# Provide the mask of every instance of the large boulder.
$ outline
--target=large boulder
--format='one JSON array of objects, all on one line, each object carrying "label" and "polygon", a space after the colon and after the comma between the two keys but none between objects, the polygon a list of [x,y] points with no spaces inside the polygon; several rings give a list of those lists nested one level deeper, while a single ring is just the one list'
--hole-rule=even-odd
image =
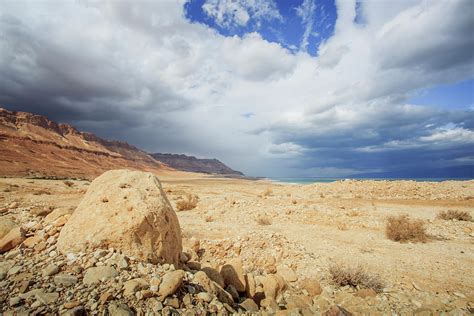
[{"label": "large boulder", "polygon": [[98,248],[105,248],[112,247],[120,250],[128,256],[154,263],[161,263],[165,262],[179,265],[179,260],[182,249],[181,233],[178,219],[165,194],[158,179],[154,174],[136,171],[124,170],[112,170],[106,172],[94,180],[90,185],[84,197],[61,231],[57,245],[59,250],[64,253],[89,251]]}]

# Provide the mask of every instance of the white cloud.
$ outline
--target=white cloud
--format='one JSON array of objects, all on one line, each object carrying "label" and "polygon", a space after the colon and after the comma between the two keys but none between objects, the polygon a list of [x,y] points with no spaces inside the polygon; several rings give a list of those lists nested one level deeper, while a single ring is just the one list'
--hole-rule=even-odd
[{"label": "white cloud", "polygon": [[316,6],[315,0],[304,0],[300,6],[296,8],[297,15],[301,18],[304,29],[305,29],[302,37],[300,47],[303,51],[307,51],[309,43],[309,38],[313,31],[313,27],[315,22],[314,20],[317,7]]},{"label": "white cloud", "polygon": [[[354,25],[355,1],[338,1],[335,34],[320,47],[320,57],[314,57],[304,52],[292,53],[276,43],[267,42],[257,32],[241,37],[226,37],[203,25],[187,21],[183,12],[183,1],[166,0],[153,2],[43,2],[39,3],[9,2],[0,6],[0,102],[20,109],[45,112],[99,132],[104,136],[125,139],[150,151],[189,152],[201,156],[216,156],[233,167],[256,176],[282,170],[314,170],[325,171],[368,169],[363,163],[371,160],[358,154],[386,147],[399,148],[439,142],[459,147],[449,159],[473,156],[465,142],[473,136],[474,114],[468,110],[444,110],[407,104],[411,93],[418,89],[473,77],[471,1],[393,1],[385,7],[378,1],[363,1],[365,27]],[[207,2],[212,16],[223,25],[250,23],[241,9],[246,11],[249,19],[280,18],[268,1],[239,1]],[[439,128],[451,122],[457,129],[447,131]],[[381,167],[382,160],[373,162],[372,168]],[[250,120],[241,113],[255,113]]]},{"label": "white cloud", "polygon": [[240,26],[246,26],[252,18],[259,24],[262,20],[269,20],[280,19],[282,18],[274,2],[270,0],[206,0],[202,7],[204,11],[208,16],[213,18],[218,25],[225,28]]}]

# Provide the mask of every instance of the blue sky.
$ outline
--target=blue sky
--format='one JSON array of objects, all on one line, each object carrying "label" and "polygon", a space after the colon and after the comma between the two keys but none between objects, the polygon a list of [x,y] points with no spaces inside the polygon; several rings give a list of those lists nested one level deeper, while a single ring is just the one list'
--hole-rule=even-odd
[{"label": "blue sky", "polygon": [[0,7],[0,48],[0,105],[8,109],[39,113],[107,138],[124,140],[150,152],[170,152],[217,158],[234,168],[253,176],[342,177],[367,174],[415,176],[474,176],[474,110],[473,106],[474,60],[474,0],[405,1],[353,0],[309,0],[287,1],[257,0],[163,0],[159,1],[112,1],[90,2],[77,1],[5,2]]},{"label": "blue sky", "polygon": [[[191,0],[185,4],[185,15],[191,21],[197,23],[201,23],[215,29],[221,34],[225,36],[242,36],[247,33],[258,32],[266,41],[275,42],[294,52],[303,49],[313,56],[317,54],[317,50],[320,44],[333,35],[335,23],[337,16],[336,6],[334,0],[308,1],[301,0],[295,1],[288,1],[280,0],[274,2],[273,10],[279,14],[277,16],[267,15],[256,19],[254,15],[250,14],[250,18],[248,22],[243,25],[232,21],[233,17],[229,16],[225,25],[216,21],[213,15],[208,13],[203,7],[207,0]],[[308,32],[307,39],[307,47],[301,47],[305,40],[305,32]],[[311,21],[306,21],[303,16],[305,13]],[[312,4],[311,5],[304,7],[304,2]]]}]

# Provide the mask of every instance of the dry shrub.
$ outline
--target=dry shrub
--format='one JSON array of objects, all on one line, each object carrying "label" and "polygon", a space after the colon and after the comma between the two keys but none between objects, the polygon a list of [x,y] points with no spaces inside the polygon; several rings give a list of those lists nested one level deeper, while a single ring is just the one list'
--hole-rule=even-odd
[{"label": "dry shrub", "polygon": [[377,292],[381,292],[385,286],[383,282],[378,275],[371,274],[361,266],[351,267],[345,266],[338,264],[334,264],[329,267],[329,272],[334,283],[339,286],[347,286],[365,288],[369,289],[370,288]]},{"label": "dry shrub", "polygon": [[271,225],[272,223],[272,221],[270,217],[266,216],[259,216],[256,220],[259,225]]},{"label": "dry shrub", "polygon": [[73,182],[69,180],[66,180],[63,182],[67,187],[71,187],[75,184]]},{"label": "dry shrub", "polygon": [[337,226],[338,229],[341,230],[345,231],[349,229],[348,225],[345,223],[339,223]]},{"label": "dry shrub", "polygon": [[297,201],[294,199],[290,202],[295,205],[297,204]]},{"label": "dry shrub", "polygon": [[181,200],[179,200],[176,204],[176,206],[179,211],[190,210],[194,209],[197,205],[199,199],[197,195],[189,194],[187,194],[185,198]]},{"label": "dry shrub", "polygon": [[442,211],[438,213],[437,217],[444,220],[449,220],[468,221],[472,221],[472,217],[469,213],[465,211],[453,210],[450,210],[446,211]]},{"label": "dry shrub", "polygon": [[51,192],[45,189],[41,189],[32,193],[34,194],[32,195],[51,195]]},{"label": "dry shrub", "polygon": [[389,217],[386,227],[386,237],[394,241],[405,242],[411,241],[414,242],[426,242],[428,238],[424,224],[423,220],[414,220],[410,219],[408,215],[404,214],[405,215],[393,216]]},{"label": "dry shrub", "polygon": [[269,188],[267,188],[262,194],[262,196],[267,197],[272,195],[273,194],[273,190]]},{"label": "dry shrub", "polygon": [[108,203],[109,201],[107,197],[104,197],[101,199],[102,203]]}]

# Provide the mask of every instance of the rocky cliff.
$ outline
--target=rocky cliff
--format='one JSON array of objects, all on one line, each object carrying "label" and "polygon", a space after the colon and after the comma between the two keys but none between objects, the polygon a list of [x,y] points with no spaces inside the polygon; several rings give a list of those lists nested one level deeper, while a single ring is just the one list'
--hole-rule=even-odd
[{"label": "rocky cliff", "polygon": [[239,176],[243,176],[242,172],[234,170],[230,168],[220,161],[216,159],[199,159],[195,157],[191,156],[187,156],[182,154],[169,154],[155,153],[150,156],[162,162],[175,169],[184,171],[205,173],[212,174],[234,175]]}]

